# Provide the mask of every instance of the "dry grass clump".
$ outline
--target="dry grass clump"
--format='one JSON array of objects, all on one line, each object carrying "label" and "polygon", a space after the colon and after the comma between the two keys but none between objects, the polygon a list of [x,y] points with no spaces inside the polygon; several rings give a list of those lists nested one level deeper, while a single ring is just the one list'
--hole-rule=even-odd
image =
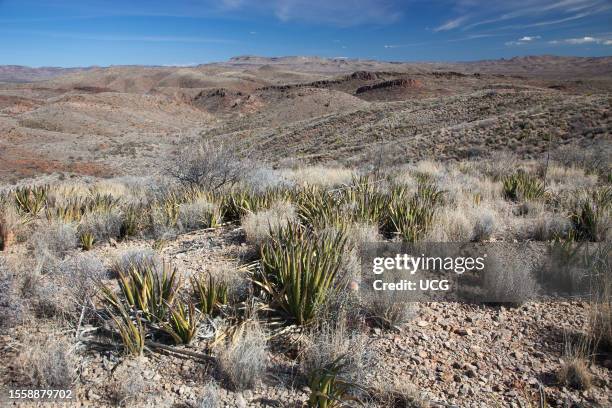
[{"label": "dry grass clump", "polygon": [[201,198],[192,202],[180,204],[178,210],[178,227],[183,231],[190,231],[198,229],[215,227],[221,223],[221,213],[218,205],[205,199]]},{"label": "dry grass clump", "polygon": [[77,243],[76,228],[71,224],[60,222],[53,222],[41,225],[31,237],[30,241],[34,251],[35,257],[40,261],[45,257],[60,258],[64,258],[69,252],[77,247]]},{"label": "dry grass clump", "polygon": [[453,208],[443,207],[437,214],[432,227],[424,239],[430,242],[466,242],[471,240],[474,227],[474,220],[471,220],[467,209],[458,207]]},{"label": "dry grass clump", "polygon": [[353,170],[336,167],[311,166],[301,168],[283,171],[283,176],[300,186],[317,186],[327,188],[348,184],[350,183],[354,175]]},{"label": "dry grass clump", "polygon": [[113,374],[114,381],[112,383],[111,400],[118,406],[131,406],[142,398],[147,389],[147,384],[142,374],[142,366],[144,363],[140,358],[133,360],[129,360],[117,369]]},{"label": "dry grass clump", "polygon": [[564,190],[574,190],[580,188],[591,188],[596,186],[598,181],[598,176],[595,174],[587,174],[584,169],[576,167],[567,167],[551,164],[546,171],[546,175],[547,187],[553,192],[558,192]]},{"label": "dry grass clump", "polygon": [[256,212],[249,212],[242,218],[241,223],[246,235],[247,241],[252,244],[258,247],[270,239],[270,232],[286,226],[287,224],[296,220],[296,213],[293,205],[285,201],[281,201],[273,204],[269,209]]},{"label": "dry grass clump", "polygon": [[484,296],[484,301],[492,303],[501,303],[513,305],[519,305],[524,303],[533,297],[537,292],[538,287],[531,268],[525,263],[517,261],[513,259],[500,259],[493,257],[489,257],[489,267],[485,269],[486,273],[483,284]]},{"label": "dry grass clump", "polygon": [[563,238],[567,236],[571,229],[571,224],[567,217],[564,217],[558,214],[548,213],[544,213],[534,219],[532,226],[533,225],[531,234],[534,239],[540,241],[547,241],[558,238]]},{"label": "dry grass clump", "polygon": [[97,286],[101,280],[107,277],[108,273],[107,269],[98,257],[94,255],[83,253],[66,259],[60,264],[58,277],[64,286],[70,289],[77,304],[82,305],[97,292]]},{"label": "dry grass clump", "polygon": [[247,324],[240,335],[232,341],[228,342],[223,349],[220,350],[218,355],[220,369],[235,389],[239,391],[251,388],[263,377],[268,363],[266,334],[259,324]]},{"label": "dry grass clump", "polygon": [[492,210],[488,208],[479,208],[474,218],[474,221],[471,239],[478,242],[483,241],[489,240],[493,235],[496,230],[497,224],[497,214]]},{"label": "dry grass clump", "polygon": [[118,238],[121,233],[121,229],[123,222],[123,218],[119,211],[113,209],[108,211],[99,211],[88,213],[83,217],[78,228],[79,234],[80,235],[87,233],[92,235],[96,242],[104,242],[109,240]]},{"label": "dry grass clump", "polygon": [[27,386],[34,388],[59,389],[70,389],[75,378],[75,357],[70,348],[70,343],[67,339],[52,335],[42,339],[33,339],[25,343],[19,354],[16,358],[14,362],[20,374],[27,382]]},{"label": "dry grass clump", "polygon": [[357,331],[350,331],[344,318],[340,317],[336,322],[323,322],[318,329],[312,330],[306,338],[301,353],[301,368],[303,372],[307,376],[319,370],[325,369],[331,362],[341,359],[342,363],[337,373],[338,377],[347,382],[358,384],[363,384],[373,361],[373,357],[369,348],[366,335]]},{"label": "dry grass clump", "polygon": [[0,257],[0,328],[10,328],[16,326],[27,318],[28,309],[25,301],[21,293],[21,282],[17,273],[9,265],[9,261]]},{"label": "dry grass clump", "polygon": [[593,379],[589,369],[587,360],[588,350],[588,346],[584,341],[580,341],[577,345],[572,345],[570,341],[566,340],[564,355],[562,364],[556,374],[558,382],[563,385],[576,389],[585,390],[589,389],[592,385]]}]

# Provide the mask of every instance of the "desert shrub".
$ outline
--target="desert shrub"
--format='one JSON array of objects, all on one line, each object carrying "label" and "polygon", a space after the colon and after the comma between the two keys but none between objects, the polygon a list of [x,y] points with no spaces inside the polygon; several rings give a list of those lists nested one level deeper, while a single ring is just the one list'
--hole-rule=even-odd
[{"label": "desert shrub", "polygon": [[258,167],[244,175],[241,183],[244,184],[248,190],[252,191],[258,194],[264,193],[272,189],[289,189],[295,187],[295,182],[284,177],[282,171],[262,167]]},{"label": "desert shrub", "polygon": [[545,193],[545,188],[543,183],[535,176],[523,171],[519,171],[502,179],[503,187],[503,194],[505,199],[512,201],[536,200],[542,198]]},{"label": "desert shrub", "polygon": [[97,242],[104,242],[110,239],[114,239],[119,237],[121,232],[121,227],[123,223],[123,219],[120,213],[116,210],[112,210],[108,211],[98,211],[87,213],[82,219],[78,229],[81,234],[90,233]]},{"label": "desert shrub", "polygon": [[15,364],[21,374],[32,388],[65,389],[70,389],[75,377],[75,364],[74,357],[70,349],[71,343],[65,338],[50,336],[43,339],[32,339],[26,342],[15,360]]},{"label": "desert shrub", "polygon": [[211,381],[206,384],[204,388],[203,393],[199,400],[197,404],[197,408],[219,408],[221,404],[221,400],[219,394],[219,388],[217,384]]},{"label": "desert shrub", "polygon": [[345,204],[346,209],[356,221],[360,222],[371,223],[377,225],[380,223],[388,204],[388,197],[382,190],[380,181],[368,176],[362,176],[358,178],[353,178],[351,185],[342,191],[342,200]]},{"label": "desert shrub", "polygon": [[485,301],[492,303],[514,305],[520,305],[533,298],[538,289],[534,274],[529,266],[518,261],[503,259],[497,259],[492,256],[489,260],[489,265],[483,278],[483,296]]},{"label": "desert shrub", "polygon": [[140,360],[136,359],[134,360],[127,360],[137,363],[126,365],[125,363],[118,367],[118,369],[114,371],[113,376],[114,380],[112,384],[112,389],[111,400],[118,406],[130,406],[140,399],[147,389],[147,383],[142,374],[142,369]]},{"label": "desert shrub", "polygon": [[144,267],[154,264],[156,268],[160,268],[162,263],[161,259],[154,250],[147,248],[135,248],[123,252],[119,258],[114,262],[113,271],[116,272],[119,270],[126,270],[133,265],[141,265]]},{"label": "desert shrub", "polygon": [[255,280],[264,292],[271,297],[272,304],[280,309],[298,324],[305,324],[314,319],[318,310],[334,292],[334,286],[340,276],[339,272],[342,264],[342,254],[345,247],[346,239],[343,234],[322,233],[318,234],[307,231],[298,224],[289,224],[272,234],[272,240],[264,244],[261,248],[261,269]]},{"label": "desert shrub", "polygon": [[348,225],[344,232],[351,247],[359,250],[364,244],[368,243],[379,242],[381,239],[377,225],[366,222],[361,222],[357,221],[349,224]]},{"label": "desert shrub", "polygon": [[323,369],[317,370],[310,374],[309,382],[310,394],[307,404],[308,408],[339,408],[345,405],[348,401],[353,399],[348,395],[352,385],[339,378],[338,373],[343,367],[343,363],[340,358],[327,364]]},{"label": "desert shrub", "polygon": [[74,300],[70,289],[62,284],[58,279],[53,276],[47,275],[35,275],[30,277],[25,292],[29,299],[31,306],[37,317],[65,319],[74,318],[76,313]]},{"label": "desert shrub", "polygon": [[73,297],[78,305],[82,305],[89,299],[94,296],[97,291],[97,286],[101,280],[107,277],[108,273],[107,269],[100,260],[96,256],[88,254],[79,254],[75,256],[68,258],[61,263],[59,269],[59,278],[64,286],[70,289]]},{"label": "desert shrub", "polygon": [[482,208],[475,216],[474,223],[472,231],[471,240],[479,242],[490,239],[495,231],[497,225],[495,212],[489,209]]},{"label": "desert shrub", "polygon": [[196,186],[213,191],[225,186],[235,184],[247,170],[245,164],[238,156],[237,152],[229,145],[207,141],[186,140],[183,147],[172,163],[168,166],[167,173],[186,186]]},{"label": "desert shrub", "polygon": [[17,273],[10,268],[7,260],[0,258],[0,328],[11,328],[22,322],[27,316],[28,309],[20,290],[20,281]]},{"label": "desert shrub", "polygon": [[262,378],[266,370],[268,357],[267,356],[266,346],[267,342],[265,333],[261,327],[257,324],[248,324],[241,333],[239,337],[228,343],[225,346],[219,353],[219,365],[223,373],[232,385],[236,391],[252,388],[258,380]]},{"label": "desert shrub", "polygon": [[0,251],[3,251],[14,243],[17,230],[21,223],[21,219],[15,208],[11,205],[3,204],[0,201]]},{"label": "desert shrub", "polygon": [[287,202],[279,202],[272,205],[269,209],[256,212],[249,212],[243,217],[241,222],[246,235],[247,241],[258,247],[270,238],[270,232],[285,226],[290,222],[294,221],[296,217],[295,211],[292,205]]},{"label": "desert shrub", "polygon": [[416,242],[423,238],[432,226],[437,206],[441,204],[443,197],[443,192],[433,184],[420,182],[416,192],[411,196],[409,196],[407,189],[401,186],[396,186],[391,192],[387,209],[383,223],[383,231],[397,235],[403,242]]},{"label": "desert shrub", "polygon": [[123,209],[123,217],[119,235],[122,238],[135,236],[146,228],[149,207],[139,204],[130,204]]},{"label": "desert shrub", "polygon": [[589,316],[589,331],[590,339],[593,345],[605,352],[610,352],[612,349],[612,271],[610,259],[610,243],[605,243],[590,257],[592,273],[597,277],[596,285],[598,290],[592,296],[590,301],[591,305]]},{"label": "desert shrub", "polygon": [[221,221],[221,213],[218,205],[209,202],[201,199],[190,203],[180,204],[179,208],[178,223],[180,229],[186,231],[205,228],[212,228],[218,226]]},{"label": "desert shrub", "polygon": [[66,224],[59,222],[51,222],[51,223],[40,225],[33,234],[30,239],[30,243],[33,249],[35,258],[39,264],[39,268],[44,272],[48,267],[52,267],[57,260],[65,257],[69,252],[77,247],[77,243],[76,228],[71,224]]},{"label": "desert shrub", "polygon": [[323,322],[319,327],[310,332],[301,351],[301,367],[304,374],[308,374],[325,368],[330,362],[341,358],[343,362],[336,375],[347,381],[355,383],[364,383],[365,375],[373,362],[373,357],[367,343],[367,336],[357,331],[350,331],[344,318],[334,321]]},{"label": "desert shrub", "polygon": [[609,157],[611,153],[609,143],[604,139],[599,142],[590,143],[590,146],[586,147],[573,144],[564,145],[552,152],[552,157],[556,162],[560,163],[565,167],[577,167],[585,169],[587,172],[596,173],[603,175],[609,174],[611,169]]},{"label": "desert shrub", "polygon": [[591,338],[596,345],[603,350],[609,352],[612,348],[612,302],[608,296],[608,299],[604,299],[593,303],[590,315],[590,324],[589,326]]}]

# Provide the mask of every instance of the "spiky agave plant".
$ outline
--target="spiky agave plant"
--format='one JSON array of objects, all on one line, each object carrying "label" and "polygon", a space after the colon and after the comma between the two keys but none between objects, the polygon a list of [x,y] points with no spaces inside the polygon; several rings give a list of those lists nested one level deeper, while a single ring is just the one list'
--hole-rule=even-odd
[{"label": "spiky agave plant", "polygon": [[94,233],[87,231],[83,232],[79,235],[79,239],[81,247],[84,251],[88,251],[92,249],[94,245],[95,241]]},{"label": "spiky agave plant", "polygon": [[222,305],[227,304],[228,298],[228,288],[226,283],[214,278],[209,274],[207,282],[202,276],[196,277],[192,277],[192,285],[198,302],[199,308],[202,313],[210,315]]},{"label": "spiky agave plant", "polygon": [[388,224],[387,228],[391,227],[391,232],[397,235],[405,242],[416,242],[422,238],[424,234],[428,231],[432,223],[435,212],[435,208],[424,203],[415,196],[408,200],[398,200],[390,202],[388,209]]},{"label": "spiky agave plant", "polygon": [[592,191],[582,199],[576,202],[575,207],[570,216],[575,234],[575,239],[583,241],[604,241],[610,228],[609,221],[611,216],[612,202],[612,188],[607,187]]},{"label": "spiky agave plant", "polygon": [[173,306],[168,304],[168,308],[170,312],[168,322],[163,322],[161,325],[161,329],[166,333],[172,337],[173,341],[177,344],[189,344],[197,334],[198,326],[201,319],[201,314],[196,308],[193,303],[186,304],[179,302]]},{"label": "spiky agave plant", "polygon": [[303,224],[315,230],[322,230],[331,227],[341,230],[345,229],[348,221],[350,221],[350,217],[341,210],[339,201],[332,193],[316,187],[306,187],[298,192],[295,197],[297,208],[297,213],[299,218]]},{"label": "spiky agave plant", "polygon": [[134,356],[139,356],[143,354],[145,343],[146,331],[144,325],[142,324],[141,317],[137,313],[133,318],[130,314],[120,303],[119,306],[113,311],[109,309],[109,314],[115,325],[122,342],[125,353]]},{"label": "spiky agave plant", "polygon": [[[116,268],[118,282],[123,300],[134,310],[141,311],[146,319],[154,323],[165,321],[167,316],[168,306],[172,305],[181,285],[181,281],[176,268],[165,262],[158,266],[154,261],[145,261],[130,264],[126,267],[120,267]],[[116,307],[120,306],[122,302],[112,291],[104,290],[103,292],[107,300]]]},{"label": "spiky agave plant", "polygon": [[538,178],[523,171],[519,171],[506,177],[502,180],[504,199],[511,201],[517,201],[534,200],[542,198],[545,195],[546,191],[544,184]]},{"label": "spiky agave plant", "polygon": [[22,214],[26,214],[32,216],[37,216],[44,207],[46,202],[49,188],[48,186],[35,186],[33,187],[23,187],[15,190],[15,203],[17,208]]},{"label": "spiky agave plant", "polygon": [[260,247],[261,261],[261,271],[253,281],[271,296],[273,305],[279,308],[299,325],[307,324],[315,318],[320,307],[329,299],[340,276],[341,261],[346,243],[344,234],[336,232],[328,232],[317,234],[307,230],[299,224],[291,223],[286,226],[271,232],[272,239]]},{"label": "spiky agave plant", "polygon": [[[308,407],[313,408],[338,408],[352,405],[359,401],[348,392],[356,385],[339,378],[339,374],[346,364],[345,360],[345,356],[341,356],[329,363],[326,367],[316,370],[309,375],[309,384],[311,392],[308,402]],[[351,404],[348,404],[350,400]]]},{"label": "spiky agave plant", "polygon": [[385,210],[388,204],[388,196],[381,192],[376,186],[378,181],[373,180],[368,176],[362,176],[358,178],[354,178],[349,188],[343,190],[343,195],[342,200],[352,209],[352,217],[357,220],[371,223],[375,225],[380,224],[382,218]]}]

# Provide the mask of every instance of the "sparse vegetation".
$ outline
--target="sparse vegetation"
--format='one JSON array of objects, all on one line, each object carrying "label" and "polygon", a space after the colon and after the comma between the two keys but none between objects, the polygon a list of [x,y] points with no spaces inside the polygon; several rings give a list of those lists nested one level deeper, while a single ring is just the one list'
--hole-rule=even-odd
[{"label": "sparse vegetation", "polygon": [[251,388],[263,377],[268,363],[267,350],[267,342],[265,334],[260,326],[256,324],[248,324],[236,339],[220,347],[225,347],[219,351],[219,364],[224,374],[234,388],[239,391]]},{"label": "sparse vegetation", "polygon": [[[508,76],[503,69],[475,63],[464,73],[460,63],[413,70],[397,64],[347,74],[354,61],[308,61],[308,70],[293,73],[294,61],[242,61],[199,67],[100,68],[32,85],[0,85],[0,121],[9,121],[0,177],[15,183],[0,187],[0,326],[3,330],[1,354],[8,361],[0,370],[8,388],[35,387],[73,388],[81,405],[110,406],[186,405],[207,408],[228,405],[420,407],[433,406],[479,406],[610,405],[606,390],[612,333],[608,258],[597,258],[592,269],[574,267],[573,247],[583,245],[599,255],[609,254],[611,207],[609,82],[604,77],[563,79],[562,66],[555,65],[555,78],[525,78],[528,72],[511,60],[503,62],[519,70]],[[499,262],[470,303],[429,301],[400,291],[370,291],[369,242],[388,248],[439,242],[481,248]],[[577,278],[591,297],[556,300],[567,293],[549,290],[545,283],[561,285]],[[568,328],[589,347],[574,342],[559,354],[557,333]],[[539,264],[549,246],[567,251],[557,261]],[[533,57],[519,61],[529,68],[547,64]],[[394,283],[406,277],[386,270],[384,276]],[[456,279],[477,280],[469,271]],[[579,65],[593,64],[606,59],[581,60]],[[96,75],[96,87],[86,86],[91,75]],[[361,60],[359,69],[379,63]],[[28,95],[15,103],[16,94],[27,91]],[[545,276],[533,277],[540,265]]]}]

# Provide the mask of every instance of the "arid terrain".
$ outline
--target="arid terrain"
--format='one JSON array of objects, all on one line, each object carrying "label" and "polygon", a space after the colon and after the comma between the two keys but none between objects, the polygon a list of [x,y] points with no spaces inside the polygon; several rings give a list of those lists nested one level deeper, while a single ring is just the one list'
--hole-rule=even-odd
[{"label": "arid terrain", "polygon": [[281,58],[238,57],[226,62],[186,68],[127,66],[64,70],[3,68],[0,80],[16,81],[0,83],[0,157],[3,162],[0,177],[5,183],[42,174],[70,174],[100,176],[139,174],[169,155],[182,137],[200,135],[229,142],[247,154],[273,164],[291,159],[319,163],[332,161],[350,166],[381,162],[392,165],[424,159],[455,160],[504,151],[513,152],[524,158],[536,158],[550,145],[605,146],[610,130],[611,58],[530,57],[462,64],[409,64],[293,57]]},{"label": "arid terrain", "polygon": [[[35,399],[9,399],[8,389],[70,389],[74,395],[66,406],[189,407],[612,407],[612,335],[610,245],[612,237],[612,57],[591,58],[536,56],[465,63],[401,63],[308,57],[237,57],[225,62],[186,67],[120,66],[71,69],[0,66],[0,362],[1,406],[37,406]],[[486,290],[516,292],[518,302],[386,302],[364,293],[360,256],[365,244],[435,242],[526,245],[525,259],[553,245],[570,259],[576,246],[591,245],[599,252],[585,275],[596,279],[590,298],[540,297],[543,285],[524,265],[509,267]]]}]

